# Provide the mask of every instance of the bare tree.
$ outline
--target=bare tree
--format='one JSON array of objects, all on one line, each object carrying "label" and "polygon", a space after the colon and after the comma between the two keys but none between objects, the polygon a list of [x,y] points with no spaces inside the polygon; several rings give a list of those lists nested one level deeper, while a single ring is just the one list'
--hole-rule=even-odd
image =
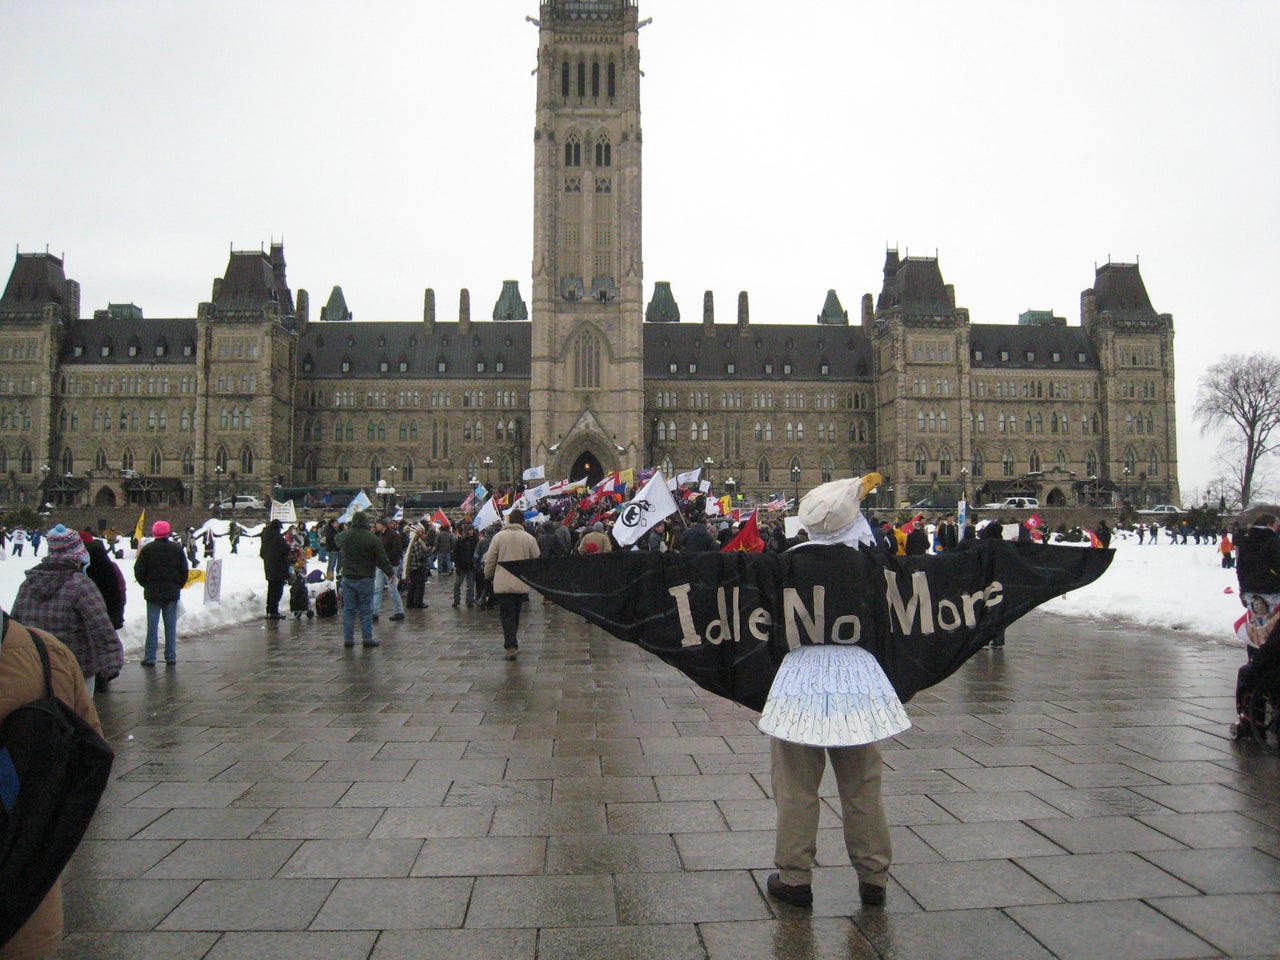
[{"label": "bare tree", "polygon": [[1194,413],[1203,433],[1227,427],[1229,441],[1240,451],[1235,461],[1226,464],[1227,469],[1239,478],[1240,503],[1245,509],[1251,503],[1260,462],[1275,446],[1271,436],[1280,424],[1280,360],[1268,354],[1234,355],[1224,357],[1209,367],[1201,377]]}]

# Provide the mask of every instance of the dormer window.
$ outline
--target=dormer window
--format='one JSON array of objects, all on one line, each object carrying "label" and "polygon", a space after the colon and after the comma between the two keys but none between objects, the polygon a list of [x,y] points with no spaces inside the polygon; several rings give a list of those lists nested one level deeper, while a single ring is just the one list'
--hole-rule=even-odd
[{"label": "dormer window", "polygon": [[736,371],[736,365],[733,361],[726,364],[726,374],[734,374]]},{"label": "dormer window", "polygon": [[784,375],[790,375],[792,372],[792,364],[789,362],[784,362],[783,367],[783,371]]},{"label": "dormer window", "polygon": [[72,355],[75,357],[82,357],[84,354],[84,348],[82,344],[75,344],[72,349]]},{"label": "dormer window", "polygon": [[984,356],[982,348],[975,348],[973,352],[973,357],[976,362],[981,362]]},{"label": "dormer window", "polygon": [[183,345],[182,355],[185,357],[190,357],[194,355],[194,344],[188,342]]},{"label": "dormer window", "polygon": [[158,358],[163,357],[167,355],[167,345],[163,340],[156,343],[154,350],[154,355]]},{"label": "dormer window", "polygon": [[102,344],[100,351],[100,356],[104,358],[111,356],[112,348],[110,342]]},{"label": "dormer window", "polygon": [[309,354],[303,361],[302,368],[303,372],[308,374],[314,372],[314,362]]},{"label": "dormer window", "polygon": [[437,360],[437,372],[442,374],[446,372],[447,368],[447,362],[443,359]]},{"label": "dormer window", "polygon": [[351,372],[352,364],[349,358],[344,357],[341,362],[340,367],[341,372],[345,374]]},{"label": "dormer window", "polygon": [[131,342],[127,347],[127,356],[132,357],[137,357],[140,352],[140,346],[135,342]]},{"label": "dormer window", "polygon": [[825,376],[829,374],[830,370],[829,363],[824,361],[820,365],[820,373]]},{"label": "dormer window", "polygon": [[407,373],[409,365],[407,360],[403,359],[399,361],[398,368],[399,373]]},{"label": "dormer window", "polygon": [[390,368],[389,361],[384,358],[380,360],[379,365],[379,372],[384,373],[388,373]]},{"label": "dormer window", "polygon": [[770,361],[764,363],[763,372],[767,375],[772,375],[774,371],[774,364]]},{"label": "dormer window", "polygon": [[1004,362],[1008,362],[1010,356],[1009,351],[1005,350],[1001,350],[999,353],[999,357],[1000,361]]},{"label": "dormer window", "polygon": [[688,373],[693,374],[697,374],[698,366],[696,362],[690,362],[688,365]]},{"label": "dormer window", "polygon": [[477,374],[485,372],[485,362],[482,360],[478,360],[475,365]]},{"label": "dormer window", "polygon": [[1058,351],[1053,351],[1051,355],[1051,359],[1053,363],[1057,363],[1061,361],[1061,353]]},{"label": "dormer window", "polygon": [[1035,362],[1035,355],[1034,351],[1026,351],[1025,358],[1027,362]]},{"label": "dormer window", "polygon": [[505,372],[505,362],[501,360],[495,361],[495,372],[500,373]]},{"label": "dormer window", "polygon": [[1077,352],[1077,362],[1082,364],[1086,362],[1086,354],[1083,352]]},{"label": "dormer window", "polygon": [[678,363],[673,360],[669,364],[669,372],[672,374],[676,374],[678,371]]}]

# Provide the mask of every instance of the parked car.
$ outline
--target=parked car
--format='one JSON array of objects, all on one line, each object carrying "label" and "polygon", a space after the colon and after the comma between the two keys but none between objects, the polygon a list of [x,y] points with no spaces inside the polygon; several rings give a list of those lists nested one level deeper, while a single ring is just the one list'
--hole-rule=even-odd
[{"label": "parked car", "polygon": [[958,508],[958,502],[955,498],[941,497],[928,497],[918,501],[910,506],[914,509],[955,510]]},{"label": "parked car", "polygon": [[1161,504],[1147,510],[1140,510],[1139,513],[1146,514],[1178,514],[1183,512],[1180,508],[1173,505],[1165,504]]},{"label": "parked car", "polygon": [[1029,497],[1011,497],[999,502],[995,502],[984,505],[981,509],[999,510],[1003,509],[1007,510],[1026,509],[1040,509],[1040,504],[1038,499]]},{"label": "parked car", "polygon": [[210,505],[224,511],[265,511],[267,507],[266,503],[259,497],[248,495],[239,495],[222,500],[221,503]]}]

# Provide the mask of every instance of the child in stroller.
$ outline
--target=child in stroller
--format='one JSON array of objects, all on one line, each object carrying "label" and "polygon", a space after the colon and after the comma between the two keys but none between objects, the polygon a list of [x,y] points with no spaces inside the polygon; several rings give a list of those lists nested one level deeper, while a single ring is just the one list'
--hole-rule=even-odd
[{"label": "child in stroller", "polygon": [[[1272,605],[1266,595],[1254,594],[1249,600],[1246,628],[1247,643],[1247,663],[1241,667],[1237,675],[1236,702],[1238,720],[1231,731],[1237,740],[1252,736],[1265,744],[1269,729],[1280,723],[1280,716],[1276,712],[1280,705],[1280,636],[1275,629],[1280,620],[1280,605]],[[1272,708],[1268,718],[1268,706]]]},{"label": "child in stroller", "polygon": [[294,562],[290,572],[289,587],[289,600],[290,610],[296,620],[301,619],[304,614],[309,619],[315,616],[311,606],[311,600],[306,578],[306,559],[300,551],[294,550]]}]

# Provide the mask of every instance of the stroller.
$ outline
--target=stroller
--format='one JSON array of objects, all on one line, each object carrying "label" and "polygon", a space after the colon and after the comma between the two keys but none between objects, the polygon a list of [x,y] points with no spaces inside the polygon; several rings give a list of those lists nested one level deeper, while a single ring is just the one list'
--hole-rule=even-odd
[{"label": "stroller", "polygon": [[1280,606],[1272,608],[1264,596],[1255,595],[1250,602],[1248,613],[1242,618],[1248,660],[1238,673],[1236,693],[1237,721],[1230,726],[1231,735],[1237,740],[1253,739],[1262,747],[1273,750],[1280,749],[1280,629]]},{"label": "stroller", "polygon": [[315,615],[311,607],[311,600],[305,577],[295,568],[291,576],[289,590],[289,606],[295,620],[301,619],[304,614],[309,619]]}]

